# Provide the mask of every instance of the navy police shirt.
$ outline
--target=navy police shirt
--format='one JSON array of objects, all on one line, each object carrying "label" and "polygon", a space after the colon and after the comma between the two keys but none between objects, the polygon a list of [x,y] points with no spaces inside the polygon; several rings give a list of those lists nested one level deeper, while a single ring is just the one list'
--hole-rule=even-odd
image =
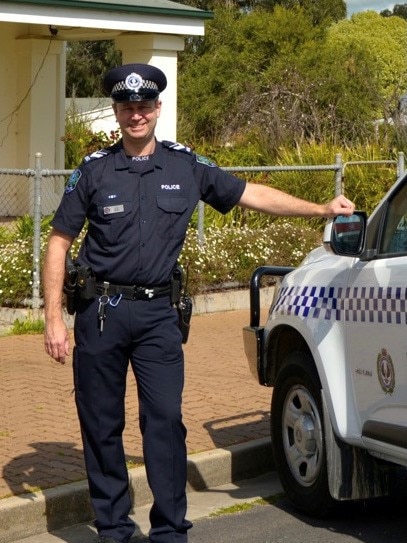
[{"label": "navy police shirt", "polygon": [[199,200],[203,200],[222,213],[227,213],[239,202],[245,187],[245,182],[231,175],[179,144],[167,142],[157,142],[155,152],[151,156],[133,158],[126,156],[121,141],[111,147],[89,155],[69,178],[63,197],[52,222],[53,228],[74,238],[78,236],[87,219],[87,233],[79,252],[78,261],[92,268],[98,280],[105,280],[115,284],[155,286],[168,283],[181,250],[190,218]]}]

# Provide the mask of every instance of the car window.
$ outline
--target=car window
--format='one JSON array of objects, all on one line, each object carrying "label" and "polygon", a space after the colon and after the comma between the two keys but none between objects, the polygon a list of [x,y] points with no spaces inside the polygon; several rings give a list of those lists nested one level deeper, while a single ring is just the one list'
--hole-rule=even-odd
[{"label": "car window", "polygon": [[389,202],[386,214],[379,252],[381,254],[407,254],[407,185],[404,185]]}]

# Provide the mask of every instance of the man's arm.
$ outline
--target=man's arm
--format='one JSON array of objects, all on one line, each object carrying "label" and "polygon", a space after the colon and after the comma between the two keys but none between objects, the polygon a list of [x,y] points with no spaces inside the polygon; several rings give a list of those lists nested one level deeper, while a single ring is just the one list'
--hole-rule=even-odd
[{"label": "man's arm", "polygon": [[247,183],[238,205],[242,207],[252,209],[272,215],[281,216],[320,217],[334,217],[338,215],[350,216],[354,211],[355,207],[353,203],[342,195],[337,197],[325,204],[319,204],[300,199],[274,188],[259,184]]},{"label": "man's arm", "polygon": [[45,312],[45,349],[48,354],[57,361],[64,365],[65,359],[69,352],[69,341],[67,328],[63,319],[62,310],[62,304],[63,286],[65,271],[65,258],[67,252],[70,248],[74,238],[53,229],[50,235],[48,243],[43,271],[43,281]]}]

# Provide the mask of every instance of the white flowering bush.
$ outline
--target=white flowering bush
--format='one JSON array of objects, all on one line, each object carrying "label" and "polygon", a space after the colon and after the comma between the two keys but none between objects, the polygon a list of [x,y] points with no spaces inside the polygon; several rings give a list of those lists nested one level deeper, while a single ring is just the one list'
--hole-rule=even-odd
[{"label": "white flowering bush", "polygon": [[[31,217],[27,216],[18,218],[11,229],[0,229],[0,306],[5,307],[20,307],[28,305],[32,297],[33,283],[33,221]],[[43,257],[50,230],[50,221],[51,217],[46,217],[42,220],[41,229],[41,262]]]},{"label": "white flowering bush", "polygon": [[[188,282],[190,294],[196,294],[212,289],[222,289],[226,284],[238,286],[247,286],[254,268],[263,265],[298,265],[308,252],[320,243],[320,233],[304,223],[279,219],[260,229],[244,226],[240,227],[234,226],[223,227],[213,226],[206,228],[203,242],[198,241],[197,230],[191,226],[188,230],[186,240],[179,261],[184,270],[188,270]],[[8,236],[0,241],[0,306],[17,307],[25,305],[32,296],[33,267],[32,238],[25,230],[23,235]],[[44,223],[41,234],[41,262],[44,255],[50,229],[49,223]],[[75,242],[71,252],[74,257],[77,253],[78,248],[84,236],[84,231]]]},{"label": "white flowering bush", "polygon": [[189,291],[194,294],[210,289],[221,289],[226,283],[235,286],[248,286],[251,275],[256,267],[266,265],[297,266],[309,251],[320,244],[321,237],[320,233],[303,224],[285,220],[276,220],[266,227],[259,230],[248,226],[219,228],[215,227],[206,228],[203,243],[199,241],[196,230],[192,228],[188,230],[185,244],[179,260],[180,264],[188,274]]},{"label": "white flowering bush", "polygon": [[21,305],[24,299],[31,298],[32,294],[32,269],[33,265],[32,260],[32,240],[28,239],[17,239],[8,243],[0,244],[0,306],[16,306]]}]

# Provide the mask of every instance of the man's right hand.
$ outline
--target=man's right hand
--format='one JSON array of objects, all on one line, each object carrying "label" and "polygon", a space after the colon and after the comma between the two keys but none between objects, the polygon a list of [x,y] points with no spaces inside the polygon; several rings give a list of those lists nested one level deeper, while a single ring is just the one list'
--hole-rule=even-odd
[{"label": "man's right hand", "polygon": [[62,320],[56,323],[47,323],[46,326],[44,336],[45,350],[52,358],[61,364],[65,364],[66,358],[69,353],[69,339],[68,330],[64,322]]},{"label": "man's right hand", "polygon": [[62,301],[63,285],[65,274],[65,261],[66,255],[71,246],[73,239],[65,234],[59,232],[53,228],[50,235],[47,247],[43,271],[43,281],[45,308],[45,325],[44,342],[46,352],[59,363],[64,364],[69,351],[69,340],[68,331],[63,319],[62,312]]}]

